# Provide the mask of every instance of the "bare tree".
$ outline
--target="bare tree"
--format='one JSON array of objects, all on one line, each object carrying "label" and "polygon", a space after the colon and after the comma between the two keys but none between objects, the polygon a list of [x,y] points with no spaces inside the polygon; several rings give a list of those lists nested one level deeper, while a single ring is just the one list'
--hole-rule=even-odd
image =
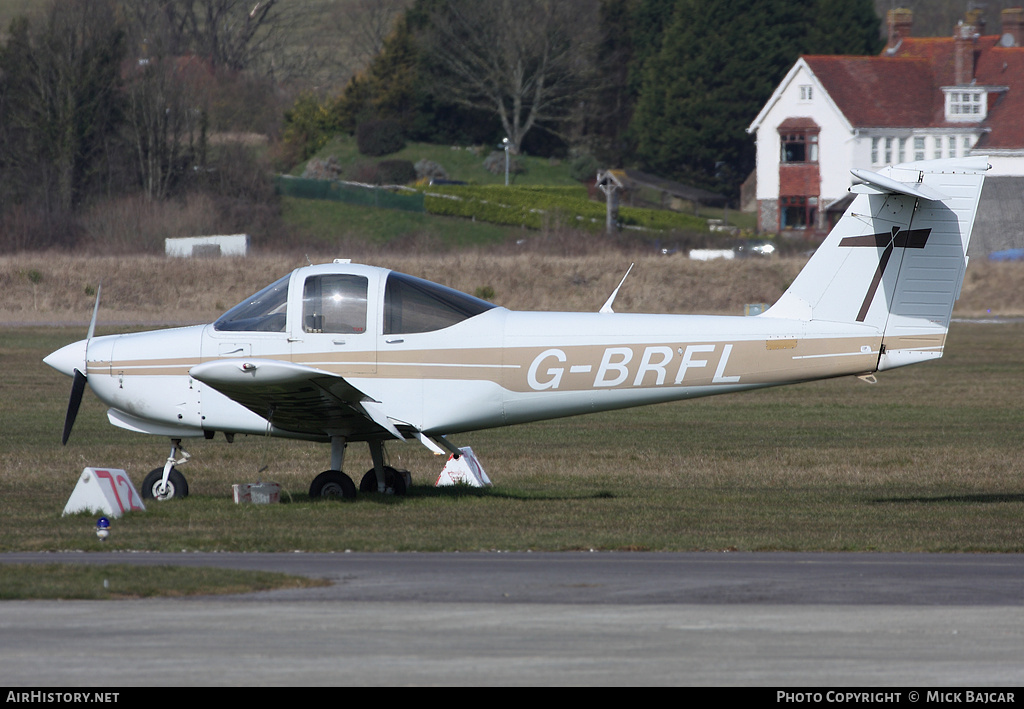
[{"label": "bare tree", "polygon": [[278,0],[121,0],[126,16],[130,17],[139,34],[139,41],[148,45],[140,51],[170,56],[199,55],[216,70],[249,71],[286,79],[308,65],[308,55],[296,37],[298,28],[304,30],[312,23],[316,9],[312,3],[282,2]]},{"label": "bare tree", "polygon": [[124,48],[124,34],[109,0],[71,0],[50,5],[38,29],[32,29],[27,19],[13,24],[13,35],[0,57],[4,99],[2,163],[7,174],[23,181],[24,187],[47,212],[68,211],[76,207],[90,189],[102,182],[109,162],[119,113],[119,70]]},{"label": "bare tree", "polygon": [[138,64],[127,80],[126,128],[135,156],[138,174],[145,194],[150,201],[164,199],[191,168],[200,167],[205,146],[203,127],[204,108],[200,91],[196,91],[194,75],[206,72],[197,60],[153,56]]},{"label": "bare tree", "polygon": [[436,93],[463,105],[493,112],[499,117],[514,152],[518,153],[524,136],[538,124],[557,132],[558,126],[571,118],[581,95],[590,88],[591,54],[596,38],[597,1],[593,0],[446,0],[429,16],[429,25],[421,34],[422,47],[433,66]]},{"label": "bare tree", "polygon": [[412,0],[349,0],[345,2],[332,4],[332,36],[347,47],[350,60],[356,68],[362,68],[380,53],[386,38],[394,29],[396,16],[408,8]]}]

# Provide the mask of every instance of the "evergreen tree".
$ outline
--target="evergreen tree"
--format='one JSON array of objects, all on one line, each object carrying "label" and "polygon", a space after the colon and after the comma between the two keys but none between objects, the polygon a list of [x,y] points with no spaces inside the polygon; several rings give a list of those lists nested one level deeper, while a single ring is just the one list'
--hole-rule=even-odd
[{"label": "evergreen tree", "polygon": [[[636,156],[641,166],[657,173],[735,196],[742,180],[754,168],[755,144],[745,129],[800,54],[811,52],[873,53],[878,50],[879,22],[868,0],[762,0],[754,4],[737,0],[677,0],[671,24],[664,30],[658,51],[647,58],[642,69],[643,82],[631,127],[637,147]],[[861,22],[867,29],[853,31],[850,23]]]},{"label": "evergreen tree", "polygon": [[629,148],[623,140],[635,100],[629,89],[629,73],[634,54],[631,0],[601,0],[598,12],[598,37],[594,59],[594,88],[581,98],[577,120],[572,132],[572,142],[605,164],[620,165]]},{"label": "evergreen tree", "polygon": [[818,54],[876,55],[883,49],[885,42],[881,31],[882,23],[873,6],[872,0],[817,0],[814,19],[809,30],[807,44],[803,53]]},{"label": "evergreen tree", "polygon": [[492,142],[501,128],[496,119],[482,112],[458,106],[444,96],[435,95],[430,89],[430,73],[438,70],[431,58],[420,51],[415,35],[422,31],[428,21],[429,14],[439,3],[435,0],[418,0],[396,22],[395,28],[384,42],[379,54],[372,59],[365,71],[352,78],[342,94],[331,106],[332,123],[353,134],[359,124],[369,120],[391,119],[400,121],[408,138],[430,142]]},{"label": "evergreen tree", "polygon": [[656,56],[661,49],[664,37],[668,28],[673,24],[673,19],[681,3],[677,0],[631,0],[630,43],[633,49],[629,74],[629,83],[630,93],[638,98],[642,90],[644,69],[651,57]]}]

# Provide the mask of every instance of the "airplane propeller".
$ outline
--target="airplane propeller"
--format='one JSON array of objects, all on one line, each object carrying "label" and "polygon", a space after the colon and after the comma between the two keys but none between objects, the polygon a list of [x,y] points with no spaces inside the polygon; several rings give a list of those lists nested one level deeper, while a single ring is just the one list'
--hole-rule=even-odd
[{"label": "airplane propeller", "polygon": [[66,445],[68,439],[79,410],[87,381],[88,348],[95,331],[101,290],[101,283],[97,289],[97,293],[95,305],[83,350],[83,359],[82,368],[74,367],[72,387],[62,435],[62,445]]}]

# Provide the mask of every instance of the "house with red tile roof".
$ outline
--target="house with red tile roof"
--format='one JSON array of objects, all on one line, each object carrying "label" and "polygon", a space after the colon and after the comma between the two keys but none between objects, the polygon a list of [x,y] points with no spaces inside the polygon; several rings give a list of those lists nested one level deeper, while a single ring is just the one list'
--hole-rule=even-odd
[{"label": "house with red tile roof", "polygon": [[889,11],[889,43],[880,56],[802,56],[791,69],[747,130],[757,136],[756,194],[759,231],[809,235],[826,231],[848,203],[852,168],[877,169],[888,164],[918,160],[983,155],[990,155],[990,178],[1013,177],[1012,184],[1024,184],[1024,157],[1024,8],[1011,8],[1001,12],[1001,32],[988,35],[977,11],[956,26],[951,37],[913,38],[911,11],[902,9]]}]

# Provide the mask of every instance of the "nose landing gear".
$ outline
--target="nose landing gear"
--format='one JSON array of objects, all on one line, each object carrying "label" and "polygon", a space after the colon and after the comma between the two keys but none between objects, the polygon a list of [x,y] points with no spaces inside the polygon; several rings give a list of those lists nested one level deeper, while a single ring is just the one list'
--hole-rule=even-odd
[{"label": "nose landing gear", "polygon": [[171,439],[172,446],[170,454],[162,468],[155,468],[146,476],[143,482],[141,492],[144,499],[152,499],[160,501],[187,497],[189,493],[187,481],[178,469],[173,466],[186,464],[191,456],[182,448],[181,439]]}]

